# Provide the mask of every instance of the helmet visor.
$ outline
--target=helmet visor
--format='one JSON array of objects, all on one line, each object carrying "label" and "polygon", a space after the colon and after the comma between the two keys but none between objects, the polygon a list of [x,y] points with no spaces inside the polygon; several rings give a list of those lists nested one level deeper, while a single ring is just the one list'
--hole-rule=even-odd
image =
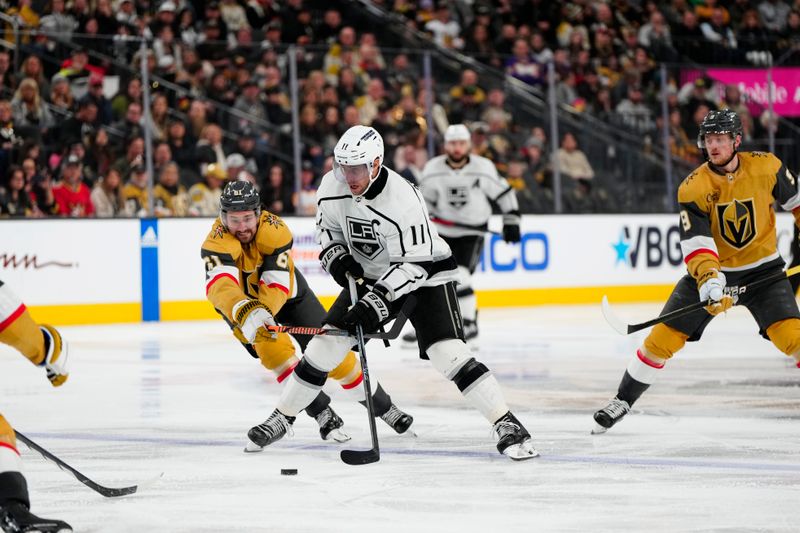
[{"label": "helmet visor", "polygon": [[335,177],[342,182],[346,183],[351,187],[361,185],[368,184],[370,179],[370,172],[367,164],[349,165],[344,165],[334,162],[333,169]]}]

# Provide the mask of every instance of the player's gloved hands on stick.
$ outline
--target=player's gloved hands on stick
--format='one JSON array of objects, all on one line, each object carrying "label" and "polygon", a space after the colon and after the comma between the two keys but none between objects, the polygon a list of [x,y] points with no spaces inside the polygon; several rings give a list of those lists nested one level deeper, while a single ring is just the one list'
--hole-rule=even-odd
[{"label": "player's gloved hands on stick", "polygon": [[348,251],[345,246],[339,243],[334,243],[326,248],[321,252],[319,257],[323,267],[334,279],[341,287],[348,288],[347,274],[349,273],[356,281],[364,277],[364,269]]},{"label": "player's gloved hands on stick", "polygon": [[511,213],[504,215],[503,220],[504,223],[502,233],[503,240],[508,243],[517,243],[521,241],[520,222],[520,215]]},{"label": "player's gloved hands on stick", "polygon": [[390,312],[390,303],[386,297],[384,291],[380,286],[376,286],[373,290],[369,292],[351,307],[349,311],[343,316],[342,321],[346,329],[355,335],[357,326],[361,325],[364,333],[370,333],[376,331],[381,324],[389,318]]},{"label": "player's gloved hands on stick", "polygon": [[715,316],[728,310],[733,304],[733,300],[730,295],[724,293],[724,289],[726,285],[726,278],[724,274],[715,269],[712,269],[702,275],[698,280],[698,284],[700,301],[705,301],[712,300],[715,304],[704,307],[709,313]]},{"label": "player's gloved hands on stick", "polygon": [[252,344],[258,342],[275,339],[275,334],[269,331],[265,326],[275,326],[276,323],[271,312],[264,304],[257,300],[249,299],[245,299],[240,301],[233,306],[232,315],[237,325],[248,342]]}]

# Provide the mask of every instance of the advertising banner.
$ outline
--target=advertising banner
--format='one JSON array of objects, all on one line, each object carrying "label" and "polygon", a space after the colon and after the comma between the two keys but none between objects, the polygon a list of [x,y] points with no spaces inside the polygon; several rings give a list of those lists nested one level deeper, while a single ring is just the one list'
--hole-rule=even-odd
[{"label": "advertising banner", "polygon": [[[153,220],[45,220],[0,222],[0,278],[11,286],[40,317],[59,323],[82,323],[150,320],[190,320],[217,316],[205,297],[205,268],[199,250],[212,225],[213,219],[161,219]],[[507,244],[497,235],[487,234],[473,282],[481,306],[501,306],[598,302],[605,293],[614,301],[660,301],[685,271],[680,247],[677,215],[587,215],[583,216],[523,216],[521,241],[517,244]],[[294,236],[293,258],[296,266],[325,303],[339,293],[339,287],[321,268],[318,258],[320,249],[314,239],[314,218],[285,218]],[[794,217],[784,213],[778,215],[778,240],[780,253],[788,260]],[[503,226],[499,216],[491,220],[490,229],[499,232]]]}]

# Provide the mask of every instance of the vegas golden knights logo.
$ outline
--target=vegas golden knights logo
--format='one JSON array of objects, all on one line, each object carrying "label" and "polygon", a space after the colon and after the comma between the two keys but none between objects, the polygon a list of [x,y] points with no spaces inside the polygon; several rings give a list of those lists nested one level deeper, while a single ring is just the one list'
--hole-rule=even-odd
[{"label": "vegas golden knights logo", "polygon": [[716,205],[720,235],[727,243],[736,248],[742,249],[749,244],[756,236],[756,227],[754,202],[751,198],[746,200],[735,200],[729,203],[719,204]]}]

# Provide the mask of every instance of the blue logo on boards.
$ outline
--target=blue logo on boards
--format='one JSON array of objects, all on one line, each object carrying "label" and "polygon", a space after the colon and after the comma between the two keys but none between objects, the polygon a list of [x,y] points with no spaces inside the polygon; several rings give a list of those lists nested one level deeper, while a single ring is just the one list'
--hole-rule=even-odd
[{"label": "blue logo on boards", "polygon": [[479,270],[483,272],[487,271],[502,272],[512,272],[520,268],[525,271],[543,271],[549,266],[549,242],[546,234],[538,232],[523,233],[519,244],[506,245],[500,235],[492,235],[485,244],[480,260]]},{"label": "blue logo on boards", "polygon": [[684,261],[680,246],[680,234],[678,225],[674,225],[665,230],[658,226],[648,226],[625,226],[620,230],[618,239],[609,245],[614,251],[615,265],[619,267],[620,263],[633,267],[656,268],[666,263],[672,266],[678,266]]}]

